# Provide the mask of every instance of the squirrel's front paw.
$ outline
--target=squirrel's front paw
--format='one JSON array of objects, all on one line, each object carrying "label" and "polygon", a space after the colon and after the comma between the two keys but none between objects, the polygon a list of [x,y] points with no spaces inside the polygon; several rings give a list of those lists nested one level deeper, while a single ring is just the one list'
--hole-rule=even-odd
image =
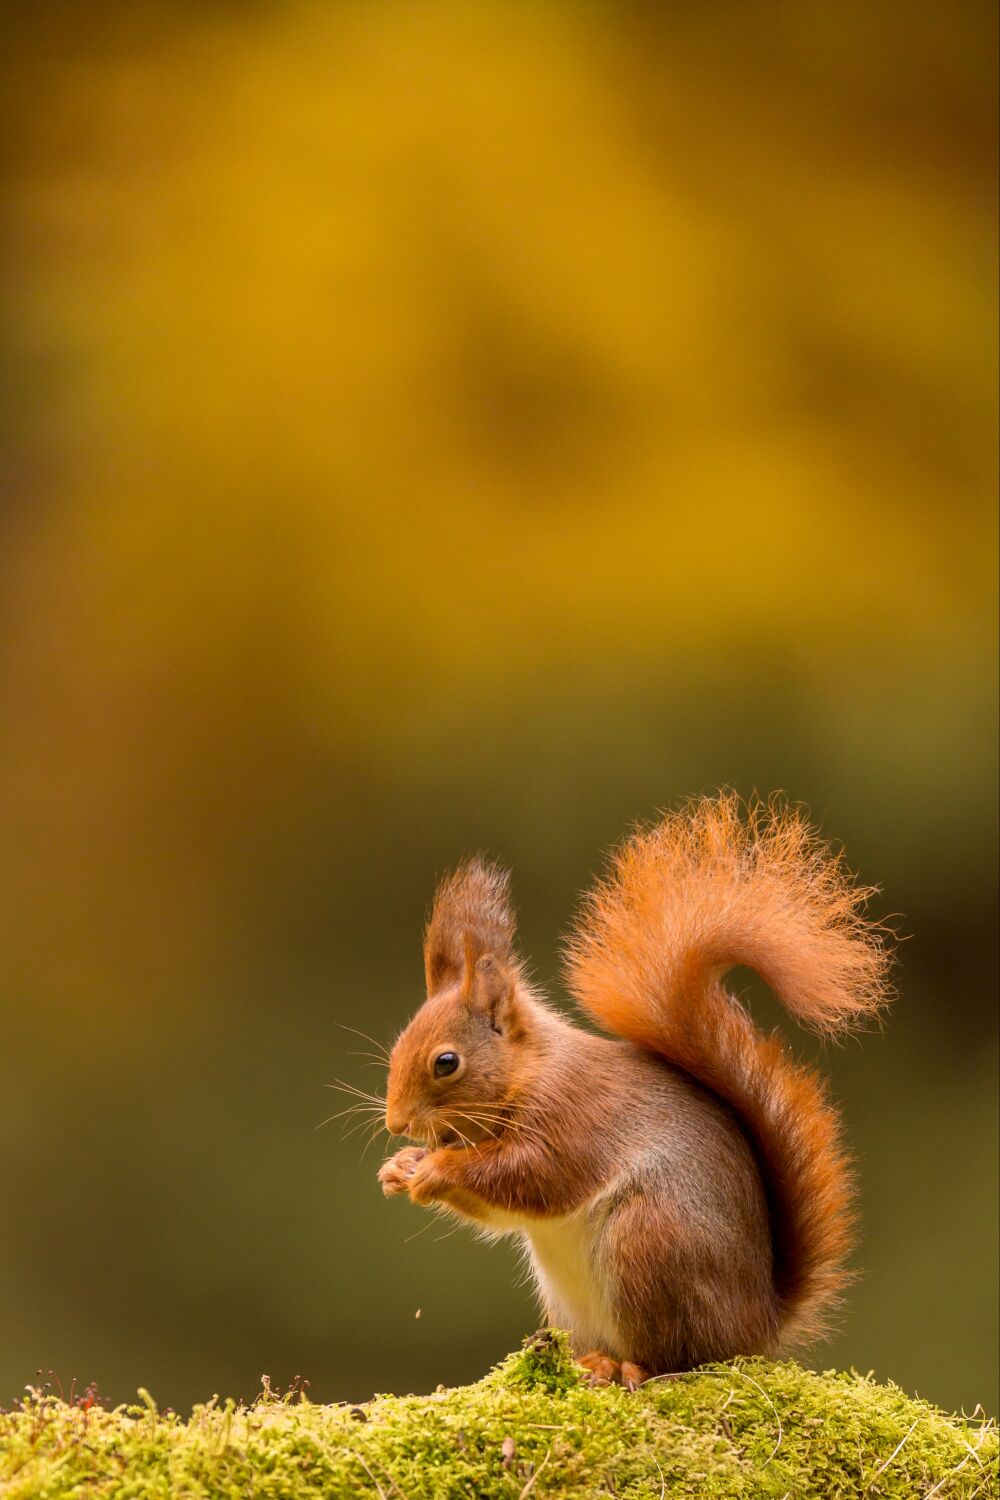
[{"label": "squirrel's front paw", "polygon": [[384,1163],[378,1173],[378,1180],[386,1197],[408,1191],[415,1169],[427,1154],[425,1149],[417,1147],[407,1147],[402,1149]]},{"label": "squirrel's front paw", "polygon": [[427,1153],[414,1169],[407,1182],[407,1190],[412,1203],[422,1206],[427,1206],[440,1201],[449,1180],[444,1167],[449,1159],[448,1152],[439,1151],[434,1153]]}]

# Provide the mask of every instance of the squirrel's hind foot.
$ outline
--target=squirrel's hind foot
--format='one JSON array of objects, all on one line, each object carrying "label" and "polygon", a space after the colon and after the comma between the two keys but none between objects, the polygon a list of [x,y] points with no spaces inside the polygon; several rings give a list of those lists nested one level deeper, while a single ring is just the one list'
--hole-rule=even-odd
[{"label": "squirrel's hind foot", "polygon": [[631,1361],[620,1362],[595,1349],[580,1357],[578,1362],[588,1373],[586,1382],[594,1388],[614,1384],[620,1384],[630,1391],[634,1391],[649,1378],[649,1372],[643,1367]]}]

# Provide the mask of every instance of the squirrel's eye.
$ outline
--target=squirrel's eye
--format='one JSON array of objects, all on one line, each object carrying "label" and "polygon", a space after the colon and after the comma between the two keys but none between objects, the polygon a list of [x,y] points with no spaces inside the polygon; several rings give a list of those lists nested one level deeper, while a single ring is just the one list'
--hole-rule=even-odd
[{"label": "squirrel's eye", "polygon": [[458,1068],[460,1060],[458,1054],[452,1051],[446,1051],[438,1055],[434,1061],[433,1070],[435,1078],[442,1078],[454,1073]]}]

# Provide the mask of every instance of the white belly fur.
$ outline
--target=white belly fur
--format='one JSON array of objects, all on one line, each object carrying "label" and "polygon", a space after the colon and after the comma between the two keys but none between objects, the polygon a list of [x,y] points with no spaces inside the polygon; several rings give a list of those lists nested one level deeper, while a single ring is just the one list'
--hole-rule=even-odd
[{"label": "white belly fur", "polygon": [[611,1306],[610,1295],[600,1271],[596,1244],[604,1211],[603,1194],[573,1213],[562,1217],[537,1219],[493,1209],[475,1221],[488,1237],[517,1233],[521,1235],[541,1302],[552,1325],[570,1330],[579,1353],[597,1349],[619,1359],[625,1357]]},{"label": "white belly fur", "polygon": [[541,1299],[553,1323],[571,1330],[580,1353],[596,1348],[620,1358],[620,1341],[608,1295],[595,1254],[599,1215],[591,1205],[563,1218],[531,1221],[521,1225]]}]

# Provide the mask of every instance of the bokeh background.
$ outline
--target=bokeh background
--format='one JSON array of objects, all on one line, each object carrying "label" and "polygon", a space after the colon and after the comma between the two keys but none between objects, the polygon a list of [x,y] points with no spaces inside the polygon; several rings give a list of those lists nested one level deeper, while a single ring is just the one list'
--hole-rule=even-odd
[{"label": "bokeh background", "polygon": [[871,1370],[948,1406],[996,1405],[996,375],[995,12],[987,3],[534,4],[64,4],[6,3],[2,55],[2,556],[0,564],[0,1403],[43,1370],[128,1400],[140,1383],[174,1406],[305,1375],[320,1400],[472,1379],[536,1324],[509,1248],[481,1246],[376,1190],[379,1148],[339,1139],[329,1081],[379,1087],[347,1025],[388,1041],[421,999],[420,929],[437,874],[480,846],[513,864],[527,951],[558,995],[558,936],[607,845],[658,807],[724,783],[801,798],[906,930],[898,1005],[885,1032],[827,1057],[860,1166],[865,1234],[842,1331],[814,1360]]}]

